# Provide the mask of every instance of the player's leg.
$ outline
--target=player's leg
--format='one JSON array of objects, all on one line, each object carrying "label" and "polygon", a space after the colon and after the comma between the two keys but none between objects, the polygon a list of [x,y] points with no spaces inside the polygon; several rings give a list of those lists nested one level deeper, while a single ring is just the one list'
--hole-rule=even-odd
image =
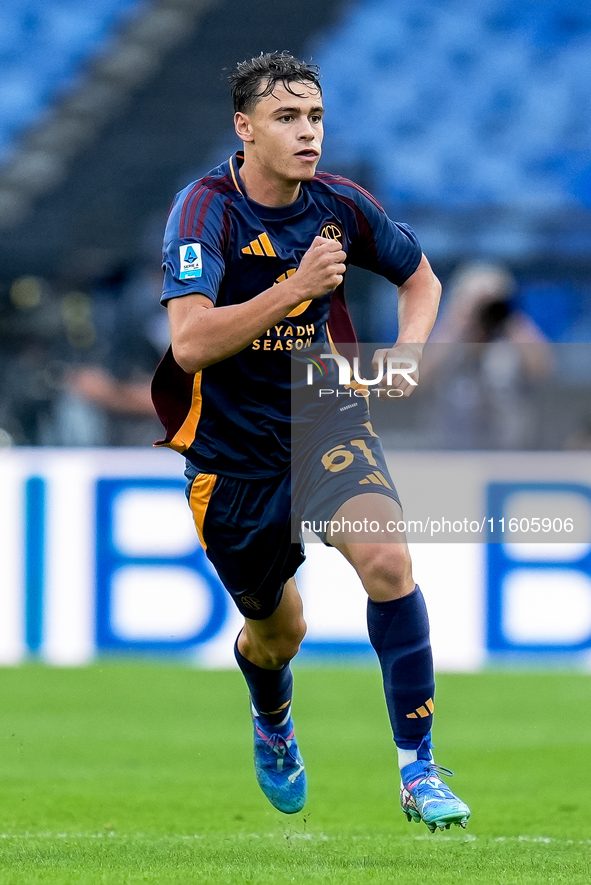
[{"label": "player's leg", "polygon": [[236,659],[248,685],[254,714],[262,728],[269,732],[276,726],[284,726],[289,718],[293,687],[293,679],[289,663],[298,651],[306,631],[301,600],[294,577],[285,583],[281,600],[273,614],[262,620],[245,619],[245,625],[238,637],[235,646]]},{"label": "player's leg", "polygon": [[306,799],[306,781],[304,764],[298,748],[291,713],[293,680],[289,662],[297,653],[306,630],[301,601],[294,578],[285,583],[280,603],[271,616],[261,620],[245,619],[245,625],[235,643],[235,657],[249,687],[254,730],[255,769],[258,782],[266,796],[277,808],[285,813],[301,811]]},{"label": "player's leg", "polygon": [[290,709],[293,679],[288,663],[297,652],[305,631],[301,601],[293,576],[304,559],[302,546],[291,541],[289,476],[251,482],[235,478],[205,475],[188,468],[188,496],[199,536],[222,582],[246,621],[235,645],[235,657],[249,687],[251,712],[253,718],[255,767],[258,782],[268,799],[282,812],[293,813],[302,809],[306,796],[306,781],[303,763],[295,739]]},{"label": "player's leg", "polygon": [[[327,541],[338,549],[355,568],[368,595],[367,615],[369,636],[381,664],[387,706],[401,766],[416,761],[419,749],[430,734],[433,716],[434,679],[428,617],[423,596],[412,575],[412,564],[404,533],[388,532],[388,543],[375,542],[376,534],[341,530],[327,533]],[[333,518],[332,525],[344,525],[378,523],[380,527],[399,522],[403,517],[397,500],[382,494],[369,493],[354,497],[342,505]],[[380,528],[380,540],[385,537]]]},{"label": "player's leg", "polygon": [[[431,729],[433,717],[435,688],[427,609],[420,589],[412,577],[412,564],[403,532],[390,532],[385,528],[399,523],[402,518],[401,508],[395,499],[384,494],[369,493],[353,497],[344,503],[334,515],[332,523],[336,528],[327,535],[327,541],[338,549],[355,568],[368,594],[367,620],[370,640],[379,658],[383,676],[385,696],[397,749],[402,781],[401,788],[402,807],[409,819],[424,820],[431,830],[454,823],[465,825],[470,813],[468,807],[455,797],[439,777],[431,752]],[[354,525],[379,525],[379,531],[353,532],[342,527]],[[383,538],[386,533],[389,542],[375,543],[376,536]]]}]

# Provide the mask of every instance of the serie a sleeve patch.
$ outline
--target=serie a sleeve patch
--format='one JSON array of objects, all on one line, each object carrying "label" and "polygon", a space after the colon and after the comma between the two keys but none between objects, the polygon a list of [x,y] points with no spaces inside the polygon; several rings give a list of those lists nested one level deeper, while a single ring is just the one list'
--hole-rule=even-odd
[{"label": "serie a sleeve patch", "polygon": [[202,261],[201,243],[182,244],[179,248],[180,257],[179,276],[180,280],[192,279],[201,277],[203,268]]}]

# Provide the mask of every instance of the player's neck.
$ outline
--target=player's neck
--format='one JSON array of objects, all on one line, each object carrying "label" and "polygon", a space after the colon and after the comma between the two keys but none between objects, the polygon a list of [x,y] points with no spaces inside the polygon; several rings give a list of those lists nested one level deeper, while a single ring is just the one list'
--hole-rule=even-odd
[{"label": "player's neck", "polygon": [[244,188],[248,197],[255,202],[265,206],[274,207],[288,206],[297,200],[300,193],[300,182],[288,180],[269,174],[268,170],[261,168],[254,162],[249,163],[247,157],[240,169],[240,177]]}]

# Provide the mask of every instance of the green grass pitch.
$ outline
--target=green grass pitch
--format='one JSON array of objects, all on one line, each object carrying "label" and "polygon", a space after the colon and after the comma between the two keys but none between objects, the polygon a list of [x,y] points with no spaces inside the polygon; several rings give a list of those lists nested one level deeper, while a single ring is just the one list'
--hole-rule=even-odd
[{"label": "green grass pitch", "polygon": [[424,825],[409,824],[398,807],[395,758],[377,668],[296,668],[295,719],[309,777],[309,800],[305,812],[289,818],[274,810],[259,792],[253,773],[247,697],[240,673],[196,670],[170,664],[107,663],[64,671],[34,665],[3,670],[0,679],[0,885],[127,883],[210,883],[214,885],[283,885],[287,883],[399,883],[429,885],[456,883],[591,883],[591,677],[578,673],[492,672],[479,675],[441,675],[438,684],[435,738],[437,760],[457,771],[451,786],[473,807],[469,828],[430,835]]}]

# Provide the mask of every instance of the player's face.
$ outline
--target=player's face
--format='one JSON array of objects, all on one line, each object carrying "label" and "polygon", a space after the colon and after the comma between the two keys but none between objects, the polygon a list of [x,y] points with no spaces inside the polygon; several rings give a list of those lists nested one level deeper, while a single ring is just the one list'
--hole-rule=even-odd
[{"label": "player's face", "polygon": [[249,114],[237,114],[237,129],[243,140],[251,145],[250,152],[267,173],[285,181],[298,182],[309,180],[314,176],[320,156],[323,137],[323,117],[324,111],[321,94],[312,84],[293,82],[289,84],[293,92],[288,91],[280,82],[275,87],[273,93],[260,99]]}]

